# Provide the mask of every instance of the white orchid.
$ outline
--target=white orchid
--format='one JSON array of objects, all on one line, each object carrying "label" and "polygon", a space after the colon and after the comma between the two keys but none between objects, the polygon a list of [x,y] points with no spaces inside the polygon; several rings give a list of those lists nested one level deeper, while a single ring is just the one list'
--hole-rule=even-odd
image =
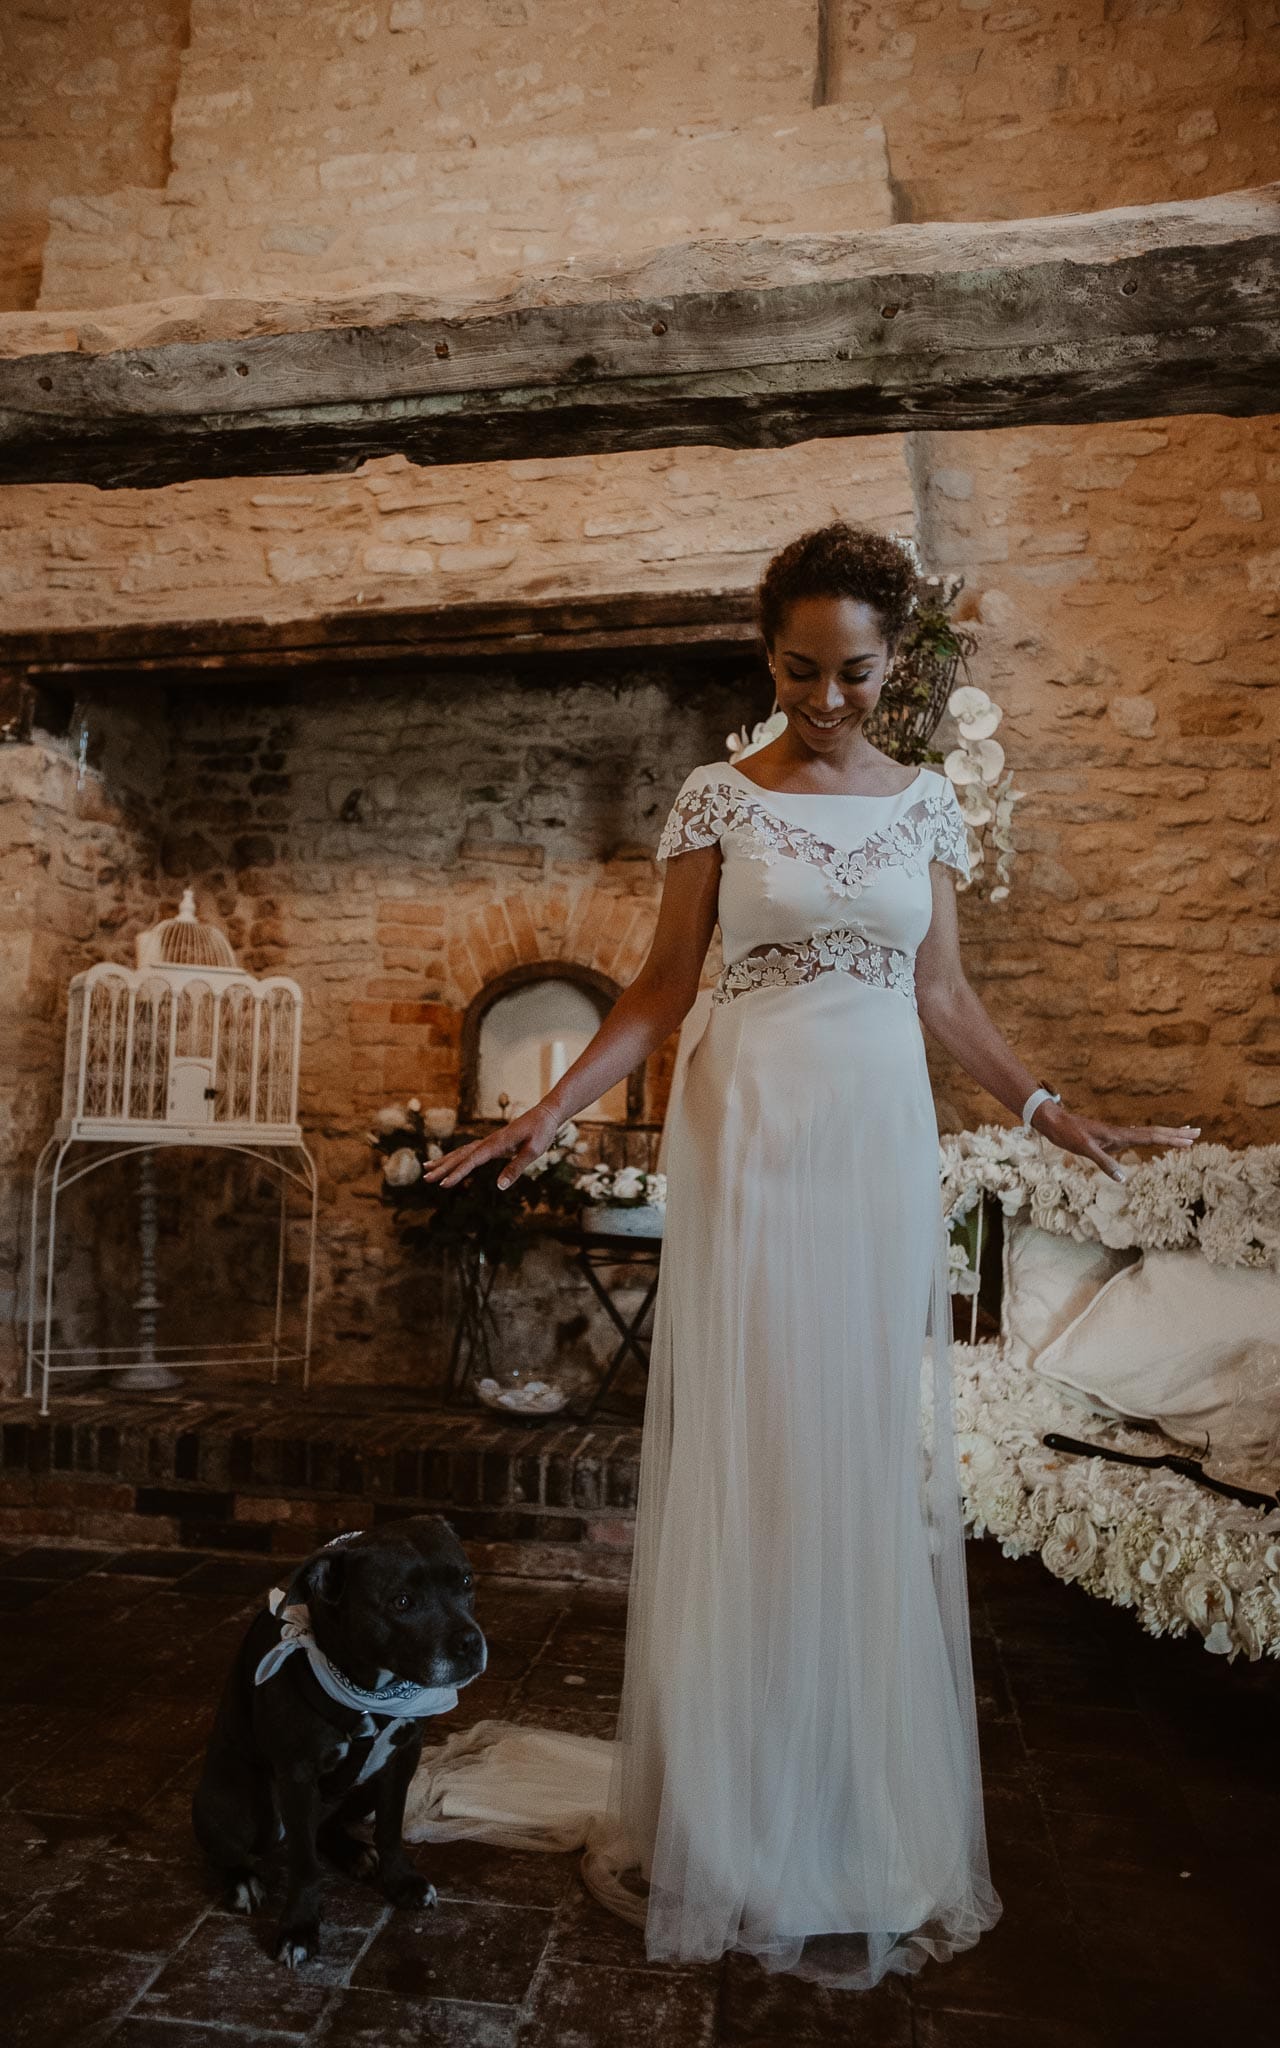
[{"label": "white orchid", "polygon": [[725,746],[728,758],[736,764],[741,758],[760,749],[785,729],[788,723],[787,714],[781,710],[777,710],[764,720],[756,723],[749,733],[745,726],[726,736]]},{"label": "white orchid", "polygon": [[[954,787],[966,825],[971,874],[959,887],[985,887],[989,900],[996,903],[1008,900],[1015,849],[1011,828],[1013,810],[1022,793],[1014,790],[1002,744],[992,737],[1004,714],[983,689],[967,683],[950,692],[946,708],[955,721],[960,743],[945,754],[942,769]],[[994,877],[988,886],[985,882],[987,839],[996,852]]]}]

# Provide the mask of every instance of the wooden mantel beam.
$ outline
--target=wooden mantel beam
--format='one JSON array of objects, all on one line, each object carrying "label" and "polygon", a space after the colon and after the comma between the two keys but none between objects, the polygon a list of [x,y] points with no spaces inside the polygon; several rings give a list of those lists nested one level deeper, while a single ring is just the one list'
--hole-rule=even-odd
[{"label": "wooden mantel beam", "polygon": [[777,447],[816,437],[1100,421],[1191,412],[1245,415],[1280,410],[1280,183],[1198,201],[1024,221],[900,226],[849,236],[690,244],[658,252],[632,267],[560,274],[490,303],[445,304],[398,290],[342,302],[179,302],[86,315],[43,313],[0,316],[0,481],[152,486],[201,477],[350,471],[368,458],[398,452],[419,463],[462,463],[694,444]]}]

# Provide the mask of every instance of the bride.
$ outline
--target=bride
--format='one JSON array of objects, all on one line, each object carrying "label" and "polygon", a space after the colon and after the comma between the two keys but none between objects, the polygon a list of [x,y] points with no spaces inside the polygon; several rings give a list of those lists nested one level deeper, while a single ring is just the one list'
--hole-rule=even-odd
[{"label": "bride", "polygon": [[597,1896],[644,1928],[647,1956],[672,1962],[746,1950],[764,1965],[859,1989],[972,1946],[1003,1910],[988,1870],[970,1646],[963,1527],[951,1421],[949,1276],[923,1026],[1012,1115],[1120,1180],[1119,1147],[1193,1143],[1191,1127],[1117,1126],[1070,1108],[1019,1060],[964,977],[950,869],[967,874],[966,829],[951,784],[929,766],[911,770],[874,748],[863,731],[916,600],[915,567],[900,543],[837,523],[802,535],[770,560],[759,589],[759,622],[786,728],[741,765],[705,763],[686,775],[660,837],[664,888],[649,958],[579,1058],[535,1107],[428,1169],[443,1188],[500,1158],[502,1188],[549,1149],[559,1128],[652,1053],[689,1016],[717,922],[724,961],[667,1118],[668,1201],[647,1391],[621,1705],[614,1743],[480,1724],[424,1760],[416,1833],[587,1848],[582,1874]]}]

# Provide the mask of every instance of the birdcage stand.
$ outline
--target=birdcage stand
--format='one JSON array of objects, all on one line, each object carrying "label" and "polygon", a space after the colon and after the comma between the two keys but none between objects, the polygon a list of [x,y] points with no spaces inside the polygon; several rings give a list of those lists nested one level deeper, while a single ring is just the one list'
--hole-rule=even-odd
[{"label": "birdcage stand", "polygon": [[[49,1414],[52,1379],[65,1375],[102,1372],[186,1371],[259,1363],[268,1367],[273,1384],[286,1364],[301,1364],[301,1386],[308,1387],[312,1342],[319,1177],[311,1154],[296,1132],[274,1143],[255,1135],[248,1143],[229,1142],[225,1134],[202,1139],[197,1131],[170,1130],[144,1139],[128,1136],[87,1138],[63,1124],[56,1128],[37,1160],[32,1194],[25,1392],[32,1399],[39,1388],[41,1416]],[[147,1182],[142,1183],[142,1282],[137,1303],[140,1343],[132,1346],[54,1346],[55,1277],[62,1194],[103,1167],[133,1158],[149,1166],[157,1152],[183,1147],[233,1153],[250,1158],[274,1176],[280,1189],[274,1316],[271,1339],[221,1344],[158,1345],[156,1333],[157,1296],[153,1237],[146,1232]],[[300,1188],[308,1208],[307,1285],[301,1342],[289,1345],[284,1336],[284,1304],[289,1196]]]}]

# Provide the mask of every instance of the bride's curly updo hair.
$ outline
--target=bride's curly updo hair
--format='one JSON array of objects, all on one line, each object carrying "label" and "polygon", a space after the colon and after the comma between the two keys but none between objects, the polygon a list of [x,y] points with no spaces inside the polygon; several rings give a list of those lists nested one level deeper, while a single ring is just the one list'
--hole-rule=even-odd
[{"label": "bride's curly updo hair", "polygon": [[757,620],[765,645],[772,650],[788,607],[798,599],[810,597],[845,597],[863,601],[879,613],[886,641],[892,654],[906,627],[916,600],[918,573],[910,554],[900,542],[866,528],[835,522],[804,532],[772,557],[766,568],[757,592]]}]

